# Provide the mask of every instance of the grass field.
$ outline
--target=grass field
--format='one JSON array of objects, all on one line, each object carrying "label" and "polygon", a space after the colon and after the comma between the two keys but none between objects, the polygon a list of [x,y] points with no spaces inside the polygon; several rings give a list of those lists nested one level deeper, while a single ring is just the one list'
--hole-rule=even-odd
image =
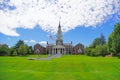
[{"label": "grass field", "polygon": [[[26,59],[30,56],[22,57],[0,57],[0,80],[120,80],[120,59],[116,57],[90,57],[82,55],[69,55],[65,56],[65,55],[60,58],[54,58],[51,60],[28,60]],[[36,56],[31,56],[34,57],[38,57]],[[41,57],[45,57],[43,56],[38,56]]]}]

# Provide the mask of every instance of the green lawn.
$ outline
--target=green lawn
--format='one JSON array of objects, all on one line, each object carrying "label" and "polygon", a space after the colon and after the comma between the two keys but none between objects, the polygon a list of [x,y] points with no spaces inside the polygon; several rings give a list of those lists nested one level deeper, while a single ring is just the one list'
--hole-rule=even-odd
[{"label": "green lawn", "polygon": [[[30,56],[22,57],[0,57],[0,80],[120,80],[120,59],[116,57],[90,57],[82,55],[65,55],[60,58],[54,58],[51,60],[28,60],[26,59]],[[41,57],[47,57],[45,56],[38,56]],[[38,57],[36,56],[31,56],[34,57]]]}]

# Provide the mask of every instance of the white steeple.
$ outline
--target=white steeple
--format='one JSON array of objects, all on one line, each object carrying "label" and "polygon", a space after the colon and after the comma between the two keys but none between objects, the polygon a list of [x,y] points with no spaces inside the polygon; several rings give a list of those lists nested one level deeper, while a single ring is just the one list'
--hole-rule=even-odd
[{"label": "white steeple", "polygon": [[59,24],[57,34],[56,45],[62,45],[63,44],[62,33],[61,26],[60,25],[60,21]]}]

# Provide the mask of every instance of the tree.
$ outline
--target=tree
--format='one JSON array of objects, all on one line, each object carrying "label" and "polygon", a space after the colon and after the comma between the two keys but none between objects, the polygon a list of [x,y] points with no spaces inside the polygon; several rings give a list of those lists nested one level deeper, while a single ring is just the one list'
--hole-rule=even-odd
[{"label": "tree", "polygon": [[[22,55],[31,54],[33,53],[32,46],[29,46],[25,44],[23,40],[20,40],[16,43],[15,48],[16,50],[18,55]],[[14,53],[14,50],[13,51]]]},{"label": "tree", "polygon": [[113,46],[112,42],[113,44],[113,34],[110,34],[108,38],[108,49],[109,53],[113,53],[114,51],[112,46]]},{"label": "tree", "polygon": [[114,56],[115,55],[116,55],[120,54],[120,23],[117,23],[115,26],[114,30],[110,35],[108,39],[108,44],[109,52],[112,52]]},{"label": "tree", "polygon": [[18,51],[19,55],[26,55],[28,52],[28,46],[26,45],[20,45],[20,48],[19,46]]},{"label": "tree", "polygon": [[103,34],[100,34],[102,35],[98,38],[95,38],[90,46],[85,49],[85,53],[88,55],[93,56],[106,56],[104,55],[108,54],[107,46],[106,43],[105,38]]},{"label": "tree", "polygon": [[1,56],[5,55],[9,55],[10,51],[8,45],[4,44],[0,45],[0,55],[3,55]]},{"label": "tree", "polygon": [[92,48],[88,47],[87,46],[84,50],[86,55],[90,56],[91,54]]},{"label": "tree", "polygon": [[101,34],[100,38],[95,38],[90,46],[92,48],[94,48],[99,45],[104,45],[106,43],[105,38],[103,34]]},{"label": "tree", "polygon": [[[24,47],[25,45],[23,40],[20,40],[16,43],[15,48],[16,50],[18,55],[24,55],[24,52],[25,50],[24,49]],[[24,50],[24,51],[23,52],[22,50]],[[28,50],[28,49],[27,48],[27,50]],[[14,50],[13,49],[13,51],[14,51]]]},{"label": "tree", "polygon": [[108,54],[107,45],[106,44],[104,45],[100,45],[95,48],[95,52],[96,56],[104,56]]},{"label": "tree", "polygon": [[98,44],[99,46],[100,40],[99,38],[95,38],[90,46],[91,48],[95,48]]},{"label": "tree", "polygon": [[10,56],[14,56],[13,52],[14,53],[15,50],[17,54],[16,47],[14,46],[10,48]]},{"label": "tree", "polygon": [[16,44],[15,47],[18,48],[22,45],[24,45],[24,41],[23,40],[19,40]]},{"label": "tree", "polygon": [[106,43],[104,35],[101,33],[100,40],[100,45],[104,45]]},{"label": "tree", "polygon": [[107,45],[105,44],[103,45],[98,45],[94,48],[88,47],[85,48],[85,54],[89,56],[104,56],[108,54],[108,52]]},{"label": "tree", "polygon": [[32,46],[28,46],[28,54],[32,54],[33,52]]},{"label": "tree", "polygon": [[17,51],[15,49],[12,55],[14,56],[17,56]]}]

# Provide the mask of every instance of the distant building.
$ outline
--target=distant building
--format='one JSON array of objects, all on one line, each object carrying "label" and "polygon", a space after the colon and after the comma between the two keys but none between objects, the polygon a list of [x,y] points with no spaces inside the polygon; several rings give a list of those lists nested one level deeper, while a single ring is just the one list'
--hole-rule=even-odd
[{"label": "distant building", "polygon": [[84,46],[81,44],[80,43],[75,46],[72,45],[72,41],[69,43],[63,43],[62,32],[61,27],[59,22],[59,24],[57,34],[57,36],[56,43],[52,44],[53,43],[48,43],[48,41],[46,47],[44,47],[39,44],[34,45],[34,53],[37,54],[80,54],[84,53]]},{"label": "distant building", "polygon": [[34,46],[34,53],[37,54],[45,54],[46,52],[46,48],[40,45],[41,44],[37,44],[35,45]]},{"label": "distant building", "polygon": [[84,46],[83,45],[79,43],[78,45],[77,43],[77,45],[73,47],[73,53],[76,54],[80,54],[84,53]]}]

